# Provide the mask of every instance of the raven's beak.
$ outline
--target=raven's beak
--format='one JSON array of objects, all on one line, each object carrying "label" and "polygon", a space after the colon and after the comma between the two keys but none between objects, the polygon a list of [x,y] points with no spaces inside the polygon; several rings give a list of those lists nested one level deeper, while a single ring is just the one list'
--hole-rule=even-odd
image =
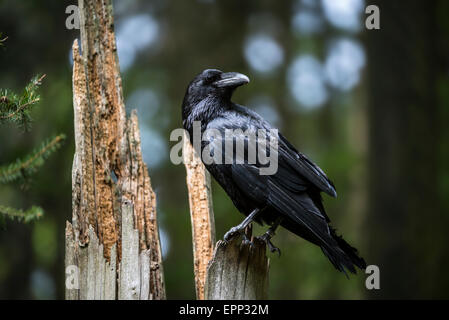
[{"label": "raven's beak", "polygon": [[221,75],[221,79],[214,82],[213,84],[217,87],[221,88],[228,87],[237,87],[250,82],[249,78],[245,75],[240,73],[232,72],[227,72],[229,73],[224,73]]}]

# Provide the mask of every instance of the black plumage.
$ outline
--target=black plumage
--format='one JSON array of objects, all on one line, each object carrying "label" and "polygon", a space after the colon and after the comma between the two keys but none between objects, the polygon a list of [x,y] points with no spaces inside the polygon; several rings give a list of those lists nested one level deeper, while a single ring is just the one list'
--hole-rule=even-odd
[{"label": "black plumage", "polygon": [[[300,152],[279,133],[276,137],[278,144],[277,152],[278,166],[277,171],[270,175],[261,175],[260,170],[263,166],[260,162],[250,163],[246,158],[242,165],[235,162],[227,164],[205,163],[206,168],[223,188],[231,199],[238,210],[248,217],[244,222],[226,234],[225,239],[242,230],[253,219],[259,223],[265,223],[271,226],[264,238],[272,249],[276,249],[269,240],[278,224],[301,237],[319,246],[327,257],[338,270],[345,272],[345,268],[355,274],[355,266],[364,269],[366,265],[364,260],[358,256],[357,251],[341,238],[329,224],[330,220],[324,209],[320,193],[324,192],[331,196],[336,197],[335,187],[322,170]],[[213,69],[208,69],[195,77],[188,87],[184,99],[182,109],[183,127],[189,132],[192,143],[194,121],[200,121],[202,134],[205,130],[215,129],[224,134],[225,129],[240,129],[244,132],[255,132],[259,129],[273,129],[269,123],[252,110],[232,102],[230,98],[237,87],[250,81],[247,77],[238,73],[226,73]],[[224,139],[215,137],[201,142],[201,152],[207,147],[211,154],[220,150],[224,154]],[[233,138],[246,140],[245,151],[249,148],[247,136],[241,135]]]}]

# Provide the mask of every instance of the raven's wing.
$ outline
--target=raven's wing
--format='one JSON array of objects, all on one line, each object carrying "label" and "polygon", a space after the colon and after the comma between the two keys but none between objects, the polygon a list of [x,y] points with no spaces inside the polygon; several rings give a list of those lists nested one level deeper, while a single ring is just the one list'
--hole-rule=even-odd
[{"label": "raven's wing", "polygon": [[320,190],[325,192],[331,196],[336,197],[337,195],[335,188],[331,180],[327,178],[326,174],[315,164],[311,161],[303,154],[296,150],[296,149],[283,135],[278,133],[279,162],[284,161],[290,165],[292,169],[301,175],[314,185]]},{"label": "raven's wing", "polygon": [[[242,194],[262,206],[268,206],[275,210],[280,216],[289,221],[289,225],[293,225],[295,230],[307,230],[307,239],[320,246],[323,251],[337,269],[344,272],[344,267],[355,273],[354,263],[363,269],[364,261],[357,256],[356,251],[341,239],[337,237],[328,224],[329,220],[325,213],[320,201],[313,197],[319,196],[319,190],[336,191],[321,169],[320,169],[291,146],[285,138],[279,136],[278,159],[278,169],[273,175],[260,175],[263,166],[259,162],[253,163],[244,162],[240,164],[235,162],[225,165],[232,181],[232,187],[239,189]],[[253,131],[261,128],[258,122],[251,118],[246,118],[235,114],[231,114],[212,121],[208,124],[207,129],[215,129],[223,133],[224,129],[239,129],[239,132],[234,131],[234,139],[247,141],[248,130]],[[206,142],[210,151],[218,150],[222,151],[226,143],[226,135],[221,134]],[[248,145],[244,144],[246,154],[248,151]],[[302,231],[297,235],[305,235]],[[229,187],[225,184],[223,188]]]},{"label": "raven's wing", "polygon": [[[300,185],[305,179],[322,191],[333,197],[337,196],[336,190],[334,185],[330,179],[326,175],[321,168],[320,168],[299,151],[279,132],[276,139],[278,139],[279,157],[279,164],[285,162],[285,167],[288,163],[288,168],[280,173],[284,178],[286,173],[288,176],[293,175],[294,179],[301,180]],[[271,125],[255,112],[241,105],[233,104],[238,113],[249,119],[248,123],[252,126],[254,130],[261,129],[269,130],[272,129]],[[235,123],[227,126],[232,128],[236,127]],[[295,173],[299,173],[302,177],[298,177]],[[288,171],[293,170],[293,173]]]},{"label": "raven's wing", "polygon": [[345,268],[355,274],[354,264],[363,269],[366,265],[363,259],[358,256],[356,250],[348,244],[340,237],[336,236],[335,231],[329,227],[329,220],[323,208],[320,200],[314,201],[311,196],[319,196],[318,191],[301,191],[304,187],[303,178],[293,171],[288,171],[284,166],[284,162],[279,160],[279,170],[274,175],[260,175],[260,168],[255,164],[231,164],[232,180],[244,195],[260,203],[264,200],[264,205],[274,209],[286,222],[289,230],[320,246],[323,252],[339,271],[345,272]]},{"label": "raven's wing", "polygon": [[[315,229],[319,228],[323,232],[328,232],[327,224],[329,220],[320,203],[314,202],[306,191],[317,191],[317,186],[309,180],[308,176],[313,177],[313,173],[319,177],[313,180],[318,181],[326,175],[309,161],[302,164],[299,157],[293,150],[286,147],[286,143],[282,141],[277,149],[269,151],[277,155],[272,160],[279,162],[276,172],[271,175],[261,175],[261,168],[267,167],[258,162],[251,164],[246,160],[236,159],[237,154],[233,153],[234,158],[232,163],[229,163],[233,181],[245,195],[259,203],[264,203],[273,207],[297,222]],[[233,114],[229,114],[225,117],[216,119],[208,124],[207,129],[214,129],[220,131],[222,135],[217,135],[207,142],[209,150],[214,153],[218,150],[222,152],[226,144],[226,135],[222,132],[226,129],[234,129],[233,140],[244,141],[244,154],[248,155],[248,135],[255,132],[259,129],[266,129],[266,125],[261,125],[259,120],[251,117],[246,118]],[[320,219],[314,222],[307,217],[301,216],[310,214]],[[268,131],[270,135],[277,134],[274,138],[278,139],[277,133]],[[289,200],[293,207],[287,208]],[[304,170],[307,174],[300,174]],[[310,173],[306,170],[315,170]],[[322,175],[318,176],[321,171]]]},{"label": "raven's wing", "polygon": [[[274,209],[280,216],[289,221],[288,225],[293,226],[293,232],[320,246],[324,253],[338,270],[345,272],[345,268],[355,273],[354,264],[362,268],[366,267],[365,261],[357,256],[357,251],[349,245],[341,238],[336,236],[334,230],[329,227],[328,223],[328,219],[324,211],[319,209],[318,204],[314,202],[306,192],[294,192],[287,188],[278,178],[277,174],[269,176],[259,174],[259,169],[256,165],[246,164],[232,164],[231,169],[233,182],[246,196],[258,201],[265,200],[265,205]],[[298,233],[297,230],[303,230],[304,228],[307,232],[302,231]]]},{"label": "raven's wing", "polygon": [[329,231],[327,223],[328,219],[324,212],[321,211],[312,200],[307,193],[303,192],[293,191],[290,185],[281,180],[277,174],[269,176],[259,174],[259,169],[255,165],[247,164],[231,164],[232,179],[244,195],[260,202],[264,199],[265,204],[275,209],[281,214],[311,230],[318,238],[324,241],[325,235],[328,235]]}]

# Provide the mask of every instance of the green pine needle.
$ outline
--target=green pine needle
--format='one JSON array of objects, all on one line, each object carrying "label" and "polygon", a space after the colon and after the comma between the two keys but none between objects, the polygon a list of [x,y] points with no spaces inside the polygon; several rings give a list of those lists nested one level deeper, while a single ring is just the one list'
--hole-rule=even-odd
[{"label": "green pine needle", "polygon": [[18,159],[14,162],[8,165],[2,166],[0,168],[0,183],[9,183],[15,181],[20,181],[25,182],[27,178],[36,172],[38,168],[42,166],[47,158],[54,152],[62,146],[62,141],[66,138],[64,134],[59,135],[51,138],[44,141],[40,147],[36,149],[29,155],[22,159]]},{"label": "green pine needle", "polygon": [[[0,124],[9,123],[13,124],[22,128],[27,132],[30,128],[31,120],[31,109],[40,101],[40,97],[37,92],[45,75],[41,76],[38,75],[33,78],[20,95],[5,89],[0,89]],[[64,134],[60,134],[49,139],[42,143],[43,144],[26,157],[22,159],[17,159],[15,162],[8,165],[0,166],[0,183],[7,183],[20,180],[25,184],[30,176],[36,172],[38,168],[42,166],[47,158],[61,146],[62,142],[66,138]],[[43,211],[40,207],[34,206],[25,211],[6,206],[0,205],[0,226],[6,218],[20,221],[26,223],[37,219],[43,215]],[[3,37],[0,31],[0,47],[4,47],[4,43],[8,37]]]},{"label": "green pine needle", "polygon": [[40,207],[34,206],[33,206],[29,209],[25,211],[18,209],[13,208],[0,205],[0,214],[1,214],[5,217],[9,218],[12,220],[16,220],[20,222],[25,222],[25,223],[39,219],[43,215],[43,211]]},{"label": "green pine needle", "polygon": [[0,89],[0,124],[5,123],[12,123],[21,127],[26,131],[30,130],[31,118],[31,108],[40,101],[40,97],[37,92],[38,89],[45,75],[41,76],[38,75],[33,78],[20,95],[13,93],[6,89]]}]

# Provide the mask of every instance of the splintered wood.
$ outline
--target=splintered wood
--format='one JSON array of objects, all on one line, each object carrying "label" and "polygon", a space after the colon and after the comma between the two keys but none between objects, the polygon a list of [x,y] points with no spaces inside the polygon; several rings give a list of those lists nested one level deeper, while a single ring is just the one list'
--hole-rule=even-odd
[{"label": "splintered wood", "polygon": [[77,286],[67,286],[66,299],[165,299],[165,291],[163,279],[162,258],[158,232],[155,195],[152,189],[148,171],[142,159],[137,115],[134,111],[130,118],[126,119],[113,25],[112,0],[99,1],[89,0],[79,0],[82,55],[76,40],[73,46],[73,95],[75,142],[75,152],[72,173],[72,224],[67,223],[66,232],[66,268],[75,266],[78,270],[79,280]]},{"label": "splintered wood", "polygon": [[254,300],[267,299],[269,262],[266,253],[266,246],[264,242],[256,238],[253,239],[253,243],[246,242],[242,242],[240,237],[237,237],[230,242],[218,241],[213,258],[210,263],[208,270],[206,283],[205,294],[206,299],[217,300]]},{"label": "splintered wood", "polygon": [[210,181],[210,176],[196,154],[186,135],[185,134],[184,139],[183,155],[187,173],[186,177],[188,189],[192,230],[194,261],[194,268],[196,292],[197,299],[202,300],[205,298],[204,289],[208,263],[212,258],[215,240],[215,230]]}]

